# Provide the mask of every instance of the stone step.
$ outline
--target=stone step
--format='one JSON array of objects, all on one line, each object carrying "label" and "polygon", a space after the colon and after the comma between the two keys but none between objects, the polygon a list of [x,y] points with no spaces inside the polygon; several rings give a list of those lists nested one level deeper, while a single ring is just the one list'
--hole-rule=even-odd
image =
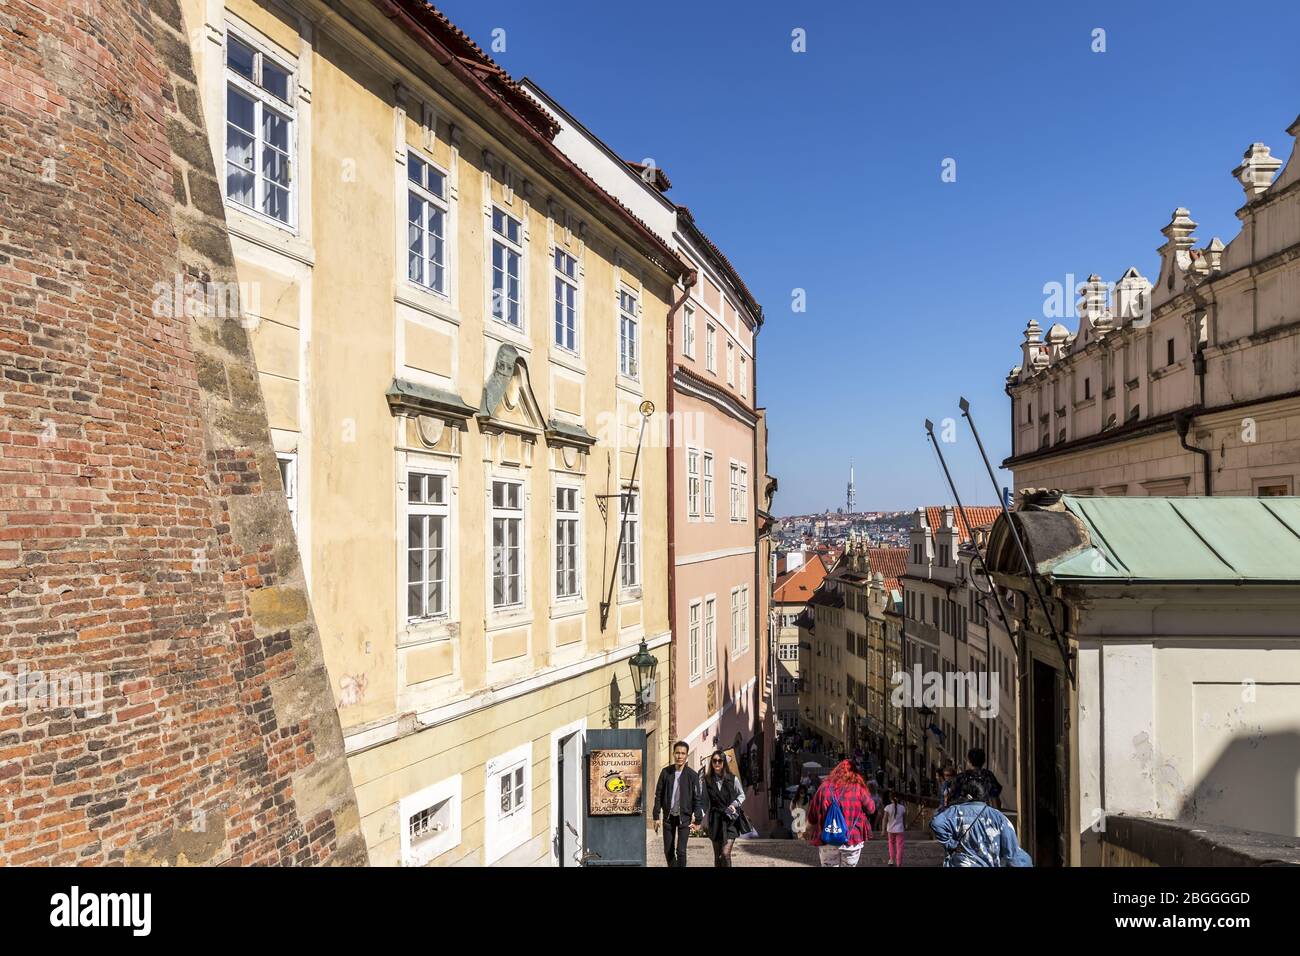
[{"label": "stone step", "polygon": [[[732,864],[738,867],[819,866],[818,849],[802,840],[782,839],[741,839],[736,841],[732,856]],[[941,864],[943,857],[942,847],[925,832],[918,831],[907,834],[904,852],[904,867],[933,867]],[[864,848],[858,866],[886,867],[888,859],[887,842],[883,835],[873,835]],[[707,838],[695,837],[688,842],[688,867],[713,867],[712,845]],[[647,830],[647,866],[665,867],[662,835]]]}]

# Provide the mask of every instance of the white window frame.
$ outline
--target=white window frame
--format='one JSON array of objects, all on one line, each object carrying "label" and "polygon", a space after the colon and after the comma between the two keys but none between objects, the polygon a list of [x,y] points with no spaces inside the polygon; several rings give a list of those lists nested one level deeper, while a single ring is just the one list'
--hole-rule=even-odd
[{"label": "white window frame", "polygon": [[623,507],[624,501],[620,499],[620,519],[623,524],[623,543],[619,555],[620,588],[624,591],[633,591],[641,587],[641,553],[642,549],[641,530],[640,497],[639,489],[629,489],[623,493],[629,496],[625,516]]},{"label": "white window frame", "polygon": [[[434,467],[426,467],[417,463],[407,465],[403,473],[404,482],[401,567],[402,571],[402,603],[399,613],[407,628],[426,622],[445,618],[450,615],[452,584],[451,566],[454,553],[451,531],[451,512],[452,480],[449,471]],[[442,519],[443,560],[442,597],[441,608],[415,617],[410,614],[409,594],[411,583],[409,579],[410,519],[417,516]],[[441,503],[411,502],[409,498],[413,476],[441,478],[443,485],[443,499]],[[428,609],[431,581],[424,581],[422,606]]]},{"label": "white window frame", "polygon": [[[553,560],[553,598],[556,603],[581,601],[583,594],[582,509],[583,505],[581,488],[576,485],[560,483],[556,485],[553,497],[552,531],[554,535]],[[573,541],[569,546],[572,550],[572,571],[574,586],[572,593],[561,593],[560,576],[562,572],[560,564],[560,525],[561,521],[572,524]],[[562,494],[571,492],[573,496],[572,509],[560,509]]]},{"label": "white window frame", "polygon": [[747,398],[749,393],[748,380],[748,361],[746,355],[742,352],[739,358],[739,372],[738,383],[741,396]]},{"label": "white window frame", "polygon": [[[553,291],[552,342],[555,347],[575,356],[581,356],[581,327],[582,277],[583,273],[581,260],[558,245],[553,250],[551,258]],[[573,298],[572,313],[572,347],[560,341],[559,313],[562,308],[567,308],[560,298],[560,290],[561,286],[571,289]],[[571,276],[560,268],[560,256],[573,262],[573,275]]]},{"label": "white window frame", "polygon": [[298,479],[298,457],[296,453],[277,453],[276,457],[281,466],[280,470],[285,494],[285,499],[291,520],[291,524],[296,534],[298,529],[298,495],[297,491]]},{"label": "white window frame", "polygon": [[[222,45],[222,144],[219,180],[223,198],[228,205],[263,222],[296,234],[298,226],[298,113],[296,102],[298,91],[298,67],[270,50],[269,42],[227,23]],[[230,123],[228,98],[231,85],[254,102],[253,154],[254,158],[254,206],[249,206],[228,196],[228,128]],[[283,220],[264,212],[262,208],[265,193],[261,161],[263,137],[261,116],[267,106],[286,119],[288,126],[287,162],[289,169],[288,202],[288,218]],[[288,74],[288,101],[284,101],[229,67],[229,43],[232,38],[253,50],[255,58],[254,72],[258,71],[258,64],[268,59],[276,66]]]},{"label": "white window frame", "polygon": [[739,466],[739,479],[738,483],[739,501],[738,521],[745,524],[748,520],[748,470],[746,464],[741,463]]},{"label": "white window frame", "polygon": [[713,323],[707,321],[706,326],[705,361],[706,370],[716,374],[716,328]]},{"label": "white window frame", "polygon": [[735,349],[734,344],[729,338],[726,344],[726,381],[728,385],[734,386],[735,382]]},{"label": "white window frame", "polygon": [[688,610],[688,652],[689,678],[692,685],[698,682],[702,676],[701,663],[701,643],[703,601],[697,598],[689,603]]},{"label": "white window frame", "polygon": [[[402,208],[405,226],[403,238],[403,260],[405,264],[404,275],[407,282],[419,290],[450,301],[453,276],[451,243],[452,229],[451,178],[449,172],[429,156],[407,144],[406,149],[407,157],[405,163],[404,180],[406,201]],[[443,279],[441,288],[426,283],[410,276],[410,234],[409,204],[412,193],[424,203],[432,204],[443,213],[443,232],[442,238],[443,254],[442,271]],[[443,180],[443,196],[438,196],[425,186],[410,179],[412,156],[428,169],[439,174]],[[422,268],[428,265],[429,260],[427,254],[421,257]]]},{"label": "white window frame", "polygon": [[[488,314],[491,319],[517,332],[526,333],[527,329],[526,313],[527,283],[525,247],[525,225],[523,219],[512,214],[498,204],[492,203],[488,218],[488,259],[486,263],[488,274],[487,292],[489,305]],[[518,258],[518,325],[505,318],[507,300],[503,297],[501,301],[501,315],[497,309],[498,302],[494,285],[496,273],[495,258],[495,249],[497,245]],[[518,242],[512,241],[507,234],[496,229],[495,218],[498,212],[507,219],[518,224]],[[503,277],[509,274],[503,268]]]},{"label": "white window frame", "polygon": [[640,325],[641,307],[639,294],[623,286],[618,291],[618,330],[619,374],[633,380],[640,381]]},{"label": "white window frame", "polygon": [[[460,845],[462,833],[462,776],[458,774],[423,789],[399,800],[400,853],[401,863],[405,867],[425,866],[438,856]],[[451,826],[439,833],[417,841],[411,834],[411,819],[421,812],[450,799]]]},{"label": "white window frame", "polygon": [[704,603],[703,625],[705,674],[710,675],[716,673],[716,594],[709,594],[703,599]]},{"label": "white window frame", "polygon": [[[532,743],[528,742],[489,760],[485,765],[484,790],[484,865],[491,865],[513,850],[526,843],[532,834]],[[501,807],[500,778],[508,773],[513,777],[516,770],[523,768],[521,804],[503,817]]]},{"label": "white window frame", "polygon": [[739,600],[739,644],[738,653],[745,653],[750,647],[749,635],[749,615],[750,611],[748,586],[742,586],[737,589],[737,596]]},{"label": "white window frame", "polygon": [[742,624],[740,614],[740,605],[739,596],[741,587],[731,588],[730,595],[731,633],[731,653],[734,658],[741,652],[741,632]]},{"label": "white window frame", "polygon": [[683,335],[682,344],[684,357],[695,359],[695,309],[688,304],[683,306]]},{"label": "white window frame", "polygon": [[[509,612],[526,606],[527,596],[527,488],[522,478],[493,475],[489,481],[489,499],[490,519],[488,525],[488,569],[489,607],[493,613]],[[498,519],[518,521],[518,541],[519,559],[518,582],[518,600],[500,604],[496,603],[496,592],[497,566],[495,537],[496,523]],[[519,492],[519,509],[495,505],[495,487],[498,483],[516,486]],[[507,578],[503,576],[503,598]]]},{"label": "white window frame", "polygon": [[733,458],[729,463],[729,488],[730,510],[730,519],[733,523],[742,521],[741,503],[743,482],[742,480],[743,466]]},{"label": "white window frame", "polygon": [[715,517],[714,508],[714,464],[715,460],[712,451],[704,449],[702,457],[702,479],[703,515],[706,520],[712,521]]},{"label": "white window frame", "polygon": [[700,468],[700,449],[688,447],[686,452],[687,476],[687,512],[689,518],[698,518],[700,514],[700,499],[701,491]]}]

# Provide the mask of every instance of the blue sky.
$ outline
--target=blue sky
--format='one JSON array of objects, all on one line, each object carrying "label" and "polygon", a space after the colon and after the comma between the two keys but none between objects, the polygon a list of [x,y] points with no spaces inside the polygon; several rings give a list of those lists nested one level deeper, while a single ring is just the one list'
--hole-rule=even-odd
[{"label": "blue sky", "polygon": [[[778,515],[841,506],[850,456],[856,460],[859,508],[900,509],[951,500],[921,423],[956,416],[958,395],[968,396],[989,453],[999,461],[1009,452],[1008,401],[1002,389],[1028,319],[1043,321],[1044,283],[1096,273],[1113,282],[1131,264],[1154,281],[1161,230],[1177,205],[1189,207],[1201,241],[1235,236],[1243,192],[1229,174],[1250,142],[1263,141],[1283,160],[1292,150],[1285,128],[1300,114],[1300,60],[1295,51],[1300,4],[1270,4],[1252,13],[1226,3],[974,3],[566,2],[448,0],[439,7],[486,49],[500,27],[507,48],[492,54],[514,77],[530,76],[625,158],[652,158],[674,181],[669,197],[688,206],[745,277],[767,316],[759,341],[758,396],[771,419],[770,469],[780,480]],[[996,500],[963,424],[946,450],[967,505]],[[807,312],[790,309],[795,288],[806,289]],[[806,53],[790,49],[795,28],[806,30]],[[955,159],[956,181],[941,181],[942,163]],[[1105,29],[1105,53],[1091,51],[1096,28]]]}]

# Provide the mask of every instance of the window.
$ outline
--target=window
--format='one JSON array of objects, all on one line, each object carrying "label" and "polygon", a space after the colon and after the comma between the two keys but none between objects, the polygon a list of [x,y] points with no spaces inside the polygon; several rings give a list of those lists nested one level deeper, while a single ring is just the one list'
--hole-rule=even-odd
[{"label": "window", "polygon": [[439,294],[447,294],[446,225],[448,219],[445,174],[423,158],[408,150],[407,161],[408,201],[408,279]]},{"label": "window", "polygon": [[745,521],[747,517],[747,470],[745,466],[733,463],[730,468],[731,520],[736,521]]},{"label": "window", "polygon": [[296,473],[297,457],[293,454],[277,454],[277,460],[284,490],[292,527],[297,531],[297,512]]},{"label": "window", "polygon": [[294,84],[293,72],[251,44],[228,32],[226,40],[226,125],[225,129],[226,199],[287,225],[292,224],[293,184],[291,173],[295,111],[291,104]]},{"label": "window", "polygon": [[578,350],[578,264],[576,258],[557,248],[554,255],[555,316],[555,345],[576,354]]},{"label": "window", "polygon": [[532,834],[531,781],[531,763],[532,743],[526,743],[487,762],[484,783],[484,862],[490,865],[526,842]]},{"label": "window", "polygon": [[1291,492],[1290,487],[1290,479],[1285,477],[1273,479],[1255,479],[1255,496],[1260,497],[1289,496]]},{"label": "window", "polygon": [[785,661],[797,661],[799,658],[799,649],[797,644],[788,643],[778,645],[778,659]]},{"label": "window", "polygon": [[523,603],[523,562],[522,548],[523,535],[522,482],[495,479],[492,483],[492,606],[499,609],[517,606]]},{"label": "window", "polygon": [[1027,403],[1027,412],[1026,423],[1032,423],[1033,419],[1033,407],[1032,403]]},{"label": "window", "polygon": [[684,356],[694,359],[695,355],[695,313],[693,308],[687,304],[683,309],[682,347]]},{"label": "window", "polygon": [[729,340],[726,344],[726,380],[729,385],[734,384],[735,374],[735,365],[734,344]]},{"label": "window", "polygon": [[557,487],[555,500],[556,594],[557,599],[575,598],[580,595],[579,547],[579,522],[578,489],[573,487]]},{"label": "window", "polygon": [[1175,361],[1175,341],[1172,337],[1167,340],[1167,357],[1166,365],[1172,365]]},{"label": "window", "polygon": [[740,588],[731,590],[731,651],[733,655],[738,654],[741,649],[741,631],[743,618],[740,609]]},{"label": "window", "polygon": [[1087,400],[1092,397],[1091,385],[1091,381],[1089,377],[1085,377],[1084,382],[1084,399]]},{"label": "window", "polygon": [[739,384],[740,394],[745,397],[748,397],[748,365],[747,358],[742,354],[740,358]]},{"label": "window", "polygon": [[638,328],[639,304],[635,295],[624,290],[619,291],[619,345],[620,373],[631,378],[638,378],[638,360],[639,335]]},{"label": "window", "polygon": [[706,674],[714,673],[716,669],[716,599],[711,597],[706,599],[704,609],[704,640],[705,670]]},{"label": "window", "polygon": [[736,616],[733,628],[733,649],[742,652],[749,648],[749,595],[747,586],[743,586],[737,590],[735,597],[736,605]]},{"label": "window", "polygon": [[457,775],[399,800],[399,818],[405,823],[400,837],[402,865],[407,866],[422,866],[461,843],[461,777]]},{"label": "window", "polygon": [[711,372],[716,372],[716,330],[712,323],[706,323],[706,369]]},{"label": "window", "polygon": [[700,482],[699,463],[699,450],[687,448],[687,491],[688,515],[692,517],[699,517]]},{"label": "window", "polygon": [[433,617],[447,612],[448,586],[448,530],[447,475],[408,470],[407,477],[407,621]]},{"label": "window", "polygon": [[491,313],[494,318],[516,328],[522,328],[522,229],[520,221],[494,206],[492,210],[492,302]]},{"label": "window", "polygon": [[714,515],[713,470],[714,459],[711,452],[705,451],[703,455],[703,474],[702,481],[704,518],[712,519]]},{"label": "window", "polygon": [[629,491],[626,495],[626,512],[624,518],[623,547],[620,553],[621,585],[624,589],[636,588],[640,584],[639,571],[639,493]]},{"label": "window", "polygon": [[697,600],[690,603],[688,614],[688,646],[690,679],[693,681],[699,678],[701,673],[700,668],[701,663],[700,652],[700,622],[701,602]]}]

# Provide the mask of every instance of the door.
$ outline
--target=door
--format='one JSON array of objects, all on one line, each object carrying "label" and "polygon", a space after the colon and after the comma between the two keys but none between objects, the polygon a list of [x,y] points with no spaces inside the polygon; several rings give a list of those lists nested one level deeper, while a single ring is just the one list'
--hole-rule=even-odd
[{"label": "door", "polygon": [[1034,659],[1032,674],[1032,799],[1034,860],[1038,866],[1062,866],[1064,862],[1063,848],[1065,836],[1063,829],[1066,818],[1063,794],[1064,772],[1064,722],[1061,671],[1041,661]]},{"label": "door", "polygon": [[556,844],[558,849],[558,864],[562,867],[580,866],[583,846],[582,836],[584,815],[583,808],[583,788],[582,733],[574,732],[561,740],[558,745],[558,803]]}]

